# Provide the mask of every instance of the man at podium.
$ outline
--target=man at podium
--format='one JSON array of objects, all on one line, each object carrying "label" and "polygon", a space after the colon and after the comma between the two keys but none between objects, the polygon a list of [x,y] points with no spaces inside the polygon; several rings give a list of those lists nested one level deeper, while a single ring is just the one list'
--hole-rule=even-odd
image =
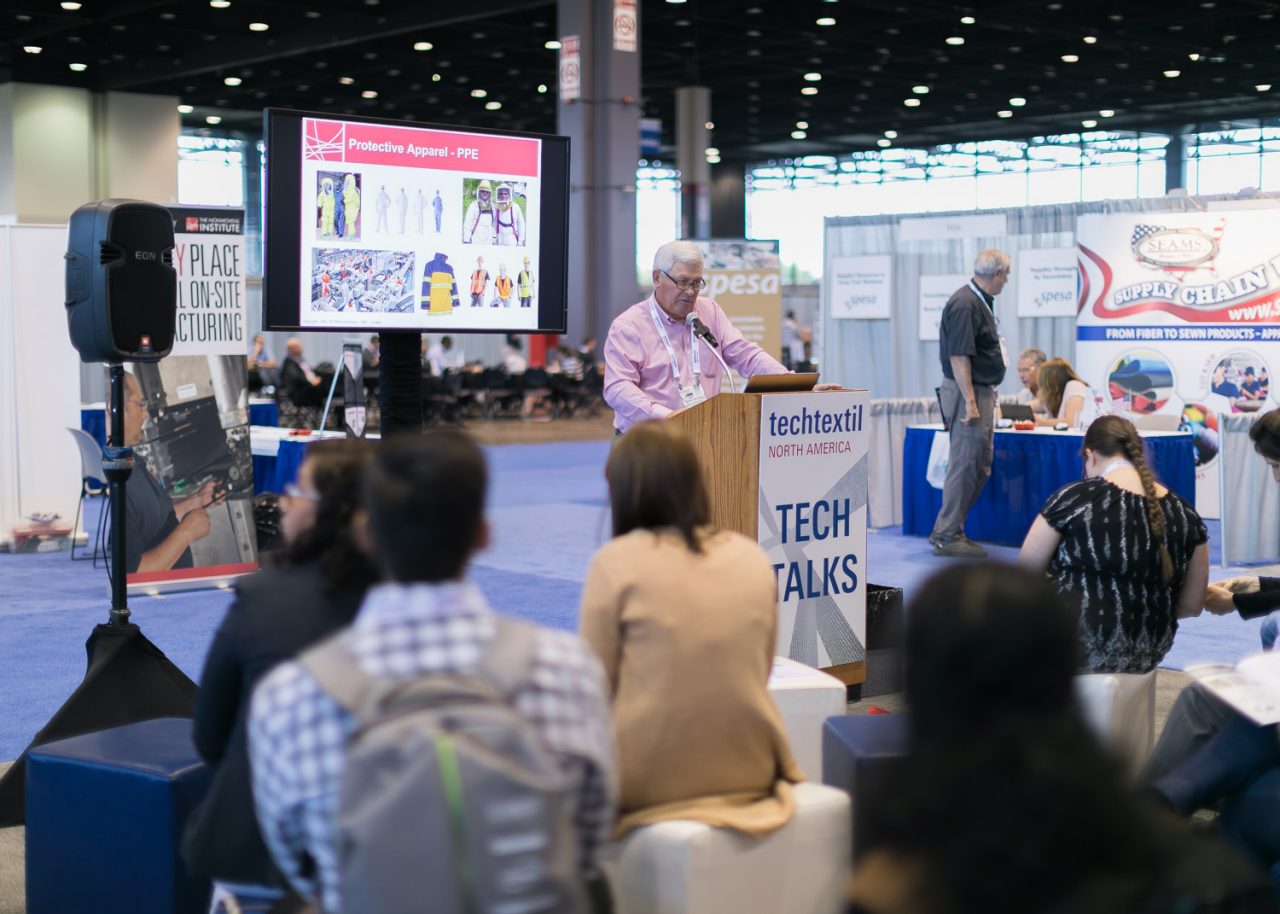
[{"label": "man at podium", "polygon": [[615,432],[621,433],[640,421],[662,418],[718,395],[724,372],[711,347],[717,347],[726,364],[746,378],[762,374],[786,374],[788,369],[757,345],[745,339],[714,300],[699,296],[704,287],[702,253],[694,243],[674,240],[661,246],[655,254],[652,273],[654,291],[649,298],[634,305],[613,320],[603,350],[605,369],[603,397],[615,412]]}]

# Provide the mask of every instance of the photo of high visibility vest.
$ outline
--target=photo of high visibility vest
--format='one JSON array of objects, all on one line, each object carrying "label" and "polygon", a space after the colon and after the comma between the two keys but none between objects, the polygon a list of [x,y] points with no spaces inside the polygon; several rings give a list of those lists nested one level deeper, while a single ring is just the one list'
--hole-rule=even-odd
[{"label": "photo of high visibility vest", "polygon": [[509,298],[512,290],[512,280],[507,276],[500,275],[495,281],[495,288],[498,298],[505,300]]},{"label": "photo of high visibility vest", "polygon": [[447,263],[447,255],[438,252],[435,258],[424,267],[421,295],[421,310],[426,310],[431,314],[449,314],[458,304],[458,291],[453,268]]},{"label": "photo of high visibility vest", "polygon": [[523,299],[532,297],[533,293],[533,279],[530,271],[522,269],[517,276],[519,292],[519,297]]},{"label": "photo of high visibility vest", "polygon": [[487,271],[479,269],[472,273],[471,284],[471,294],[476,295],[482,295],[489,280],[489,275]]}]

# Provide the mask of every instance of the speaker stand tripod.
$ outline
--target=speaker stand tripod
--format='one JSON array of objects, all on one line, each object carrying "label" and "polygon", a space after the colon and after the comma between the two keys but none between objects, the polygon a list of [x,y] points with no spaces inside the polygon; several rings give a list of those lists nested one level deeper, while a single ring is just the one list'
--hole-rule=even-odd
[{"label": "speaker stand tripod", "polygon": [[125,488],[135,460],[132,450],[124,441],[124,371],[121,364],[110,365],[111,393],[109,446],[104,451],[103,469],[109,485],[110,529],[111,606],[108,622],[95,626],[86,643],[88,662],[84,679],[0,780],[0,827],[20,825],[25,821],[25,763],[29,749],[60,739],[140,721],[162,717],[193,717],[197,686],[129,621],[125,563]]}]

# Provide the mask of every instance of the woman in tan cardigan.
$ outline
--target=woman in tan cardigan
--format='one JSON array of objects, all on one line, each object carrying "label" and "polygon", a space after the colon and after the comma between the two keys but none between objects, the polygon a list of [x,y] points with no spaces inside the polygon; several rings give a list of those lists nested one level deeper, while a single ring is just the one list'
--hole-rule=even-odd
[{"label": "woman in tan cardigan", "polygon": [[791,784],[804,779],[790,752],[779,712],[766,688],[777,638],[777,593],[773,570],[761,548],[741,534],[711,529],[708,497],[692,446],[678,431],[660,422],[639,423],[618,440],[606,464],[615,538],[595,555],[586,580],[580,617],[580,632],[601,658],[610,682],[621,772],[618,836],[640,826],[671,819],[694,820],[759,836],[783,826],[795,810]]}]

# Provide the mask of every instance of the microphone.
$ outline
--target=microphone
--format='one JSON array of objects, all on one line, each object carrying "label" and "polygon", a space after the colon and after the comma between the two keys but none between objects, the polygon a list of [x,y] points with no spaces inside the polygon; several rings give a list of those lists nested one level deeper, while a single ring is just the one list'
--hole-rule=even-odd
[{"label": "microphone", "polygon": [[691,327],[696,336],[700,337],[705,340],[710,347],[718,348],[718,341],[708,328],[699,318],[696,313],[690,312],[686,317],[685,321],[686,325]]},{"label": "microphone", "polygon": [[733,376],[727,364],[718,351],[718,342],[707,326],[699,319],[696,313],[690,312],[685,319],[686,325],[692,328],[695,335],[703,339],[708,345],[710,352],[721,365],[729,382],[731,391],[737,393]]}]

